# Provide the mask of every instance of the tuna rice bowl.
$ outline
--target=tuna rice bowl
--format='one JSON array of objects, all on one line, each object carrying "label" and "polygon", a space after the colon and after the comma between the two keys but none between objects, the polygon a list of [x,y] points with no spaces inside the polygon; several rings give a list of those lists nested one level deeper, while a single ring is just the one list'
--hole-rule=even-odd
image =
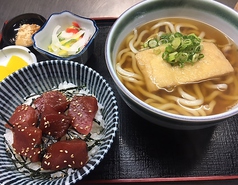
[{"label": "tuna rice bowl", "polygon": [[103,77],[97,72],[91,68],[79,63],[73,61],[59,60],[48,60],[39,62],[21,69],[3,80],[0,84],[0,180],[0,184],[32,184],[36,185],[41,184],[74,184],[86,176],[98,166],[110,149],[116,134],[119,122],[117,102],[111,87]]},{"label": "tuna rice bowl", "polygon": [[[103,136],[104,122],[101,112],[103,108],[94,96],[84,87],[78,87],[71,83],[63,82],[56,88],[41,94],[33,94],[26,98],[26,100],[23,104],[18,106],[11,117],[5,125],[7,128],[5,136],[7,149],[10,156],[17,169],[22,172],[31,174],[32,177],[42,176],[50,178],[65,176],[73,172],[75,168],[78,169],[82,168],[86,163],[96,152]],[[84,119],[84,123],[80,123],[79,119]]]}]

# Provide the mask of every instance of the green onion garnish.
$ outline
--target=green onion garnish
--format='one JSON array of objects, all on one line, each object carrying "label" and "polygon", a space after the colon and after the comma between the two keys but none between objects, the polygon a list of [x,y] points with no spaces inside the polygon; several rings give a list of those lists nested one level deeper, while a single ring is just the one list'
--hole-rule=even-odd
[{"label": "green onion garnish", "polygon": [[201,39],[194,34],[184,35],[181,33],[177,32],[175,33],[162,34],[158,40],[156,39],[151,39],[144,43],[144,47],[146,46],[149,48],[153,48],[163,44],[167,44],[167,45],[163,54],[162,53],[162,58],[173,66],[177,66],[184,67],[185,63],[192,64],[193,64],[205,56],[201,53],[202,50]]}]

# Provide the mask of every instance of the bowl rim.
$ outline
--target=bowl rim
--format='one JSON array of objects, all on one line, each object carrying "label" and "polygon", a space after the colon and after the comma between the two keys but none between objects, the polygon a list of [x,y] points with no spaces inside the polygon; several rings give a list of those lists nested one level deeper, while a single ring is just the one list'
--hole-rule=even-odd
[{"label": "bowl rim", "polygon": [[[73,60],[73,59],[78,57],[82,55],[82,54],[86,52],[90,45],[94,43],[93,42],[96,37],[98,33],[99,29],[96,23],[96,21],[90,18],[79,15],[76,14],[70,11],[66,10],[64,10],[64,11],[52,13],[46,21],[44,25],[32,36],[33,42],[33,48],[38,51],[44,55],[48,55],[50,57],[55,58],[59,60]],[[40,33],[40,32],[44,30],[44,29],[47,25],[53,16],[54,17],[55,17],[59,15],[63,15],[64,14],[69,14],[77,17],[81,19],[84,19],[88,21],[92,22],[93,26],[95,29],[94,33],[93,34],[90,38],[86,45],[84,46],[83,50],[78,53],[77,55],[73,55],[66,57],[61,57],[54,54],[43,49],[38,47],[36,44],[36,38],[35,40],[36,35]]]},{"label": "bowl rim", "polygon": [[[206,116],[202,117],[202,116],[197,117],[195,116],[186,116],[173,114],[168,112],[157,109],[147,104],[138,98],[129,91],[118,78],[115,71],[115,67],[113,63],[112,54],[111,48],[115,47],[114,43],[117,42],[113,38],[113,34],[115,33],[117,28],[130,14],[134,14],[138,16],[142,16],[138,10],[144,5],[155,2],[155,0],[150,1],[142,1],[136,4],[125,11],[114,23],[110,30],[106,40],[105,49],[105,54],[106,64],[110,74],[116,86],[119,93],[126,103],[135,110],[134,104],[138,106],[150,115],[163,117],[168,120],[172,120],[181,121],[181,125],[187,126],[186,125],[193,126],[189,124],[192,122],[195,123],[193,127],[205,125],[209,122],[220,121],[235,115],[237,114],[237,110],[238,108],[229,110],[229,111],[218,114]],[[238,15],[236,11],[225,5],[219,2],[212,0],[210,1],[206,0],[202,0],[198,2],[201,3],[206,3],[211,4],[220,10],[225,11],[233,21],[236,17],[238,23]],[[190,0],[190,2],[194,2],[198,3],[196,0]],[[158,0],[162,2],[167,0]],[[226,17],[222,19],[228,20]],[[186,0],[182,2],[189,1]],[[228,21],[231,22],[231,20]]]}]

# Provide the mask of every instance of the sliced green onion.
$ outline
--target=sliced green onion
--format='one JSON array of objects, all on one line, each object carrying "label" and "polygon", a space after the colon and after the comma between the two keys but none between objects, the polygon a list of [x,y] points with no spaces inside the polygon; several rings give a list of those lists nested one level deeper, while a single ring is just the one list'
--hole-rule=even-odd
[{"label": "sliced green onion", "polygon": [[167,44],[168,43],[168,39],[161,39],[158,41],[158,45]]},{"label": "sliced green onion", "polygon": [[171,44],[174,50],[175,48],[175,50],[180,46],[181,42],[181,38],[180,37],[176,37],[176,39],[175,37]]},{"label": "sliced green onion", "polygon": [[[203,58],[205,56],[201,53],[203,49],[203,48],[201,44],[201,39],[193,33],[188,35],[184,35],[179,32],[175,32],[177,33],[166,33],[162,34],[159,38],[154,38],[147,41],[143,44],[144,49],[145,48],[154,48],[158,46],[166,44],[166,47],[164,53],[162,54],[162,58],[173,66],[178,66],[183,67],[187,63],[191,65]],[[158,52],[154,51],[154,53],[158,54],[162,51]]]},{"label": "sliced green onion", "polygon": [[167,59],[168,62],[173,63],[177,57],[178,53],[179,52],[174,52],[167,55],[168,56]]},{"label": "sliced green onion", "polygon": [[148,41],[148,46],[151,48],[157,47],[158,45],[158,41],[156,39],[152,39]]},{"label": "sliced green onion", "polygon": [[192,58],[192,62],[197,62],[199,58],[199,54],[195,53],[197,54],[194,54]]},{"label": "sliced green onion", "polygon": [[148,48],[148,42],[144,42],[143,46],[144,48]]}]

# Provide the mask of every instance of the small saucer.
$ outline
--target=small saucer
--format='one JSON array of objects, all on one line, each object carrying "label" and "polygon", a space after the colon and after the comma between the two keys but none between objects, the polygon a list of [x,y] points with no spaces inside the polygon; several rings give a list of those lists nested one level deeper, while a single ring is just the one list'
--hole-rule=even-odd
[{"label": "small saucer", "polygon": [[0,50],[0,65],[6,66],[8,62],[12,56],[17,56],[21,58],[26,62],[29,64],[31,64],[37,62],[36,56],[27,48],[23,46],[7,46]]}]

